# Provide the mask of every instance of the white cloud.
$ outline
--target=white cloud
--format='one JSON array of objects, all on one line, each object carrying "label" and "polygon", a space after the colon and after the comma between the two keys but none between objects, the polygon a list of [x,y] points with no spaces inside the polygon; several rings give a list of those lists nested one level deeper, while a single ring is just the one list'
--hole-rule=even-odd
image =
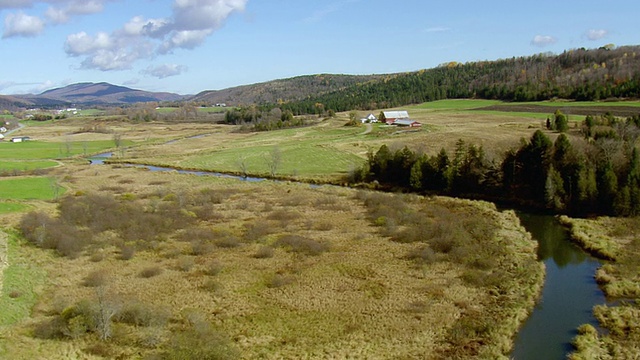
[{"label": "white cloud", "polygon": [[602,39],[606,37],[609,33],[607,30],[603,29],[591,29],[587,31],[586,31],[584,35],[588,40],[594,41]]},{"label": "white cloud", "polygon": [[424,32],[431,33],[437,33],[450,31],[451,29],[447,27],[437,26],[436,27],[432,27],[424,29]]},{"label": "white cloud", "polygon": [[17,37],[17,36],[28,37],[32,37],[36,36],[42,32],[44,28],[44,21],[38,17],[26,15],[25,13],[21,12],[11,13],[6,16],[4,22],[4,30],[2,38]]},{"label": "white cloud", "polygon": [[172,64],[166,64],[153,67],[149,66],[146,70],[142,71],[143,74],[153,76],[162,79],[168,77],[175,76],[180,74],[187,70],[187,67],[182,65]]},{"label": "white cloud", "polygon": [[[110,32],[101,31],[95,34],[88,34],[82,31],[68,35],[64,44],[64,50],[69,56],[82,58],[81,68],[99,69],[103,71],[129,69],[138,60],[151,58],[172,52],[178,49],[194,49],[203,44],[207,38],[220,28],[232,13],[244,11],[248,0],[174,0],[168,17],[151,19],[140,16],[133,17],[119,28]],[[106,4],[114,0],[0,0],[0,9],[31,9],[36,5],[49,4],[48,8],[41,14],[42,18],[19,12],[6,15],[3,38],[15,36],[35,36],[43,32],[46,26],[67,23],[74,17],[99,13],[103,11]],[[157,7],[167,2],[156,2]]]},{"label": "white cloud", "polygon": [[0,9],[11,9],[26,8],[34,6],[32,5],[37,1],[29,0],[0,0]]},{"label": "white cloud", "polygon": [[207,37],[216,31],[232,13],[243,11],[248,0],[174,0],[172,17],[157,19],[147,19],[142,16],[133,17],[119,29],[107,35],[102,33],[92,36],[82,32],[68,36],[64,49],[71,56],[84,56],[82,63],[82,68],[93,68],[103,70],[119,70],[131,68],[132,64],[141,59],[170,53],[177,49],[193,49],[203,44]]},{"label": "white cloud", "polygon": [[555,44],[558,41],[555,37],[547,35],[537,35],[531,40],[531,45],[542,47]]},{"label": "white cloud", "polygon": [[104,0],[91,0],[89,1],[64,1],[61,7],[52,6],[47,9],[45,15],[52,24],[60,24],[68,22],[72,16],[84,15],[88,15],[102,12],[104,9]]}]

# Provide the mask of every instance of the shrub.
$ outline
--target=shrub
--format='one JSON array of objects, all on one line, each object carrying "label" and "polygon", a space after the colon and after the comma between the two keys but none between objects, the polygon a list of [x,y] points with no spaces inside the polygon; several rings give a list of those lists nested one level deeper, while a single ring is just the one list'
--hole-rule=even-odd
[{"label": "shrub", "polygon": [[255,258],[261,259],[270,258],[274,256],[274,251],[272,247],[268,246],[261,246],[254,255]]},{"label": "shrub", "polygon": [[177,268],[182,271],[187,272],[191,270],[195,263],[193,257],[189,256],[181,256],[177,261]]},{"label": "shrub", "polygon": [[114,317],[114,321],[127,324],[146,327],[153,326],[163,326],[167,324],[171,315],[170,311],[164,308],[152,306],[136,301],[126,303]]},{"label": "shrub", "polygon": [[95,270],[89,273],[85,278],[83,282],[83,286],[90,287],[94,287],[103,286],[107,284],[109,279],[109,275],[107,269],[98,269],[100,270]]},{"label": "shrub", "polygon": [[220,284],[220,283],[213,279],[210,278],[206,280],[205,281],[202,286],[202,289],[213,293],[218,293],[220,292],[222,288]]},{"label": "shrub", "polygon": [[152,266],[151,266],[144,269],[140,272],[139,276],[145,278],[149,278],[154,277],[161,274],[164,270],[162,268],[156,265]]},{"label": "shrub", "polygon": [[206,227],[190,227],[183,230],[178,237],[179,240],[184,241],[193,241],[197,240],[206,241],[212,241],[216,239],[216,235],[210,228]]},{"label": "shrub", "polygon": [[223,248],[233,248],[237,247],[241,244],[240,240],[236,237],[231,235],[227,235],[215,241],[216,246]]},{"label": "shrub", "polygon": [[406,258],[420,264],[430,264],[436,261],[437,258],[435,253],[432,249],[427,246],[422,247],[414,248],[407,253]]},{"label": "shrub", "polygon": [[276,242],[276,246],[279,246],[296,253],[301,253],[314,256],[319,255],[324,252],[328,250],[328,246],[312,239],[297,235],[284,235]]},{"label": "shrub", "polygon": [[219,261],[215,260],[211,260],[205,265],[204,272],[207,275],[213,276],[217,275],[222,271],[223,267],[223,266]]},{"label": "shrub", "polygon": [[211,253],[214,249],[214,245],[203,240],[193,240],[191,243],[191,253],[196,256],[201,255],[205,255]]},{"label": "shrub", "polygon": [[120,249],[120,259],[123,260],[130,260],[134,256],[136,251],[135,246],[131,245],[122,245]]},{"label": "shrub", "polygon": [[295,280],[296,279],[292,276],[283,274],[274,274],[274,275],[266,279],[266,281],[265,285],[269,288],[278,288],[289,284],[294,282]]},{"label": "shrub", "polygon": [[272,220],[274,220],[282,222],[289,222],[294,220],[300,218],[301,215],[299,213],[291,211],[280,209],[282,210],[277,210],[271,213],[267,216],[267,219]]},{"label": "shrub", "polygon": [[252,242],[258,241],[272,233],[274,231],[269,224],[263,221],[256,221],[250,224],[245,224],[244,240]]},{"label": "shrub", "polygon": [[196,329],[190,329],[184,332],[175,334],[163,355],[162,358],[168,360],[201,359],[232,360],[240,357],[239,351],[234,347],[229,339],[221,333],[215,331],[209,326],[200,326]]}]

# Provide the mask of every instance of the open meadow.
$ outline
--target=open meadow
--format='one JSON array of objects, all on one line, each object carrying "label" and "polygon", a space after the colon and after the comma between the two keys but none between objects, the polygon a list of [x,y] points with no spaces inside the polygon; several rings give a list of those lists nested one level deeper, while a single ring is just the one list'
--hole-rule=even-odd
[{"label": "open meadow", "polygon": [[[0,302],[0,358],[25,359],[91,359],[114,358],[163,359],[208,358],[384,358],[425,359],[508,358],[515,333],[533,307],[544,278],[543,265],[536,260],[536,245],[512,211],[498,211],[492,203],[449,198],[385,193],[327,185],[310,185],[303,182],[338,183],[383,144],[435,154],[442,148],[452,152],[458,139],[482,146],[489,156],[499,157],[536,131],[544,128],[544,118],[507,112],[496,115],[475,109],[498,104],[486,101],[445,101],[404,108],[424,126],[413,130],[378,124],[347,127],[348,114],[338,114],[335,118],[315,119],[310,126],[267,132],[240,132],[236,126],[200,123],[134,123],[98,117],[78,117],[25,127],[13,135],[36,139],[25,143],[0,143],[0,167],[5,164],[0,205],[6,263]],[[237,179],[153,171],[132,167],[127,162],[298,180],[294,181],[243,181]],[[85,155],[113,152],[109,164],[90,164]],[[575,124],[568,133],[580,136]]]}]

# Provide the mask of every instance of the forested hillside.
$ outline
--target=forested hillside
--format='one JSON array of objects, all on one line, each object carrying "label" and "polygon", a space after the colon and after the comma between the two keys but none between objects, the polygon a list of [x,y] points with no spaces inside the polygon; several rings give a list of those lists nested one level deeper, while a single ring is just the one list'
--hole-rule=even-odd
[{"label": "forested hillside", "polygon": [[365,110],[387,108],[443,99],[464,98],[498,99],[508,101],[532,101],[558,98],[582,101],[615,98],[636,98],[640,96],[640,46],[629,46],[614,48],[610,46],[591,50],[583,49],[569,50],[559,55],[544,54],[491,61],[464,63],[453,62],[431,69],[408,73],[389,75],[378,81],[355,84],[342,90],[310,97],[302,101],[294,101],[279,105],[284,110],[291,110],[294,114],[317,113],[328,110],[343,111],[354,109]]},{"label": "forested hillside", "polygon": [[207,91],[202,92],[189,99],[193,102],[210,104],[223,103],[229,105],[246,105],[284,102],[301,100],[331,92],[339,91],[351,86],[377,80],[382,78],[386,75],[348,75],[326,74],[319,74],[315,75],[308,75],[270,81],[262,83],[235,87],[221,90]]}]

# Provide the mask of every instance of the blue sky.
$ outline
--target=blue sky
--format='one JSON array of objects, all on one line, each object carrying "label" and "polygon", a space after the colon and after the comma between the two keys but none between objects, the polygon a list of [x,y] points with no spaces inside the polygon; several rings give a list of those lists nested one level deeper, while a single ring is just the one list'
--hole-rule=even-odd
[{"label": "blue sky", "polygon": [[391,73],[431,68],[450,61],[466,62],[523,56],[545,52],[557,53],[580,47],[593,48],[612,43],[616,45],[640,45],[640,4],[637,0],[585,1],[542,0],[525,2],[496,0],[476,1],[374,0],[0,0],[0,18],[2,22],[0,41],[0,94],[36,93],[78,82],[107,82],[139,89],[189,94],[301,75],[322,73],[369,74]]}]

